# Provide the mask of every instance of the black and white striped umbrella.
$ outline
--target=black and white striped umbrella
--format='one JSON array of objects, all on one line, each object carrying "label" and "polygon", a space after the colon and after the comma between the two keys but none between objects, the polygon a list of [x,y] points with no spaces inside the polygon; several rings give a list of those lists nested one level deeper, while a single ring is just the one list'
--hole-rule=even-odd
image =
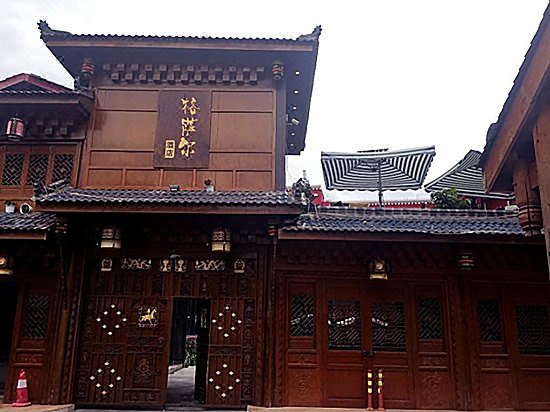
[{"label": "black and white striped umbrella", "polygon": [[462,160],[442,175],[431,182],[425,185],[425,191],[430,192],[453,188],[457,189],[457,193],[463,196],[468,196],[501,199],[511,199],[514,194],[496,192],[486,193],[485,189],[482,169],[478,165],[481,155],[480,151],[470,150]]},{"label": "black and white striped umbrella", "polygon": [[321,153],[321,160],[326,189],[331,190],[362,190],[373,191],[419,189],[422,185],[435,153],[435,146],[393,151],[373,151],[353,153]]}]

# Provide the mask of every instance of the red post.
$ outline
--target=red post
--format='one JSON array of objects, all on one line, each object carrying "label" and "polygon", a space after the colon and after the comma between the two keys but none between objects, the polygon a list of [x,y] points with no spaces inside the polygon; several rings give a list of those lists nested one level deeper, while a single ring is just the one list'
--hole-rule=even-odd
[{"label": "red post", "polygon": [[378,410],[381,411],[385,411],[384,402],[384,394],[383,379],[384,381],[383,374],[383,369],[379,369],[378,372],[378,383],[377,381],[378,387]]},{"label": "red post", "polygon": [[372,369],[368,369],[367,374],[367,387],[368,391],[367,400],[367,410],[369,411],[373,411],[373,376]]}]

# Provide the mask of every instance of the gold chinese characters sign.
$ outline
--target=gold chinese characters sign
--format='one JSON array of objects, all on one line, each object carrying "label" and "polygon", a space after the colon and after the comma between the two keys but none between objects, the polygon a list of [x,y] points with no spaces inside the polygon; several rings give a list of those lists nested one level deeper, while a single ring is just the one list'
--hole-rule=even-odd
[{"label": "gold chinese characters sign", "polygon": [[159,103],[157,132],[155,142],[155,167],[174,168],[207,168],[209,159],[210,129],[211,92],[199,92],[170,90],[159,92]]}]

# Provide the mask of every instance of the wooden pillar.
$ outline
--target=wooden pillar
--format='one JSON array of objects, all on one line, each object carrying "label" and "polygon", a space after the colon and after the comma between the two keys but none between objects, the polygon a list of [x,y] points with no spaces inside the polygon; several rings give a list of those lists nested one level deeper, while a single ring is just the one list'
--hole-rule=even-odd
[{"label": "wooden pillar", "polygon": [[[77,345],[77,335],[82,286],[84,262],[84,252],[74,248],[70,252],[70,261],[66,266],[68,270],[65,275],[61,277],[59,286],[57,303],[59,308],[56,329],[56,333],[52,347],[52,364],[48,394],[48,404],[68,404],[72,402],[72,392],[74,376],[74,370]],[[69,254],[68,247],[64,253]]]},{"label": "wooden pillar", "polygon": [[537,179],[530,176],[530,165],[528,160],[524,158],[520,158],[513,163],[513,180],[514,190],[516,198],[516,202],[519,208],[519,221],[522,228],[528,236],[539,234],[542,227],[542,220],[539,194],[533,188],[533,182]]},{"label": "wooden pillar", "polygon": [[542,218],[544,225],[544,232],[546,244],[546,249],[549,269],[550,267],[550,106],[546,106],[541,110],[534,127],[533,134],[539,189],[541,205]]}]

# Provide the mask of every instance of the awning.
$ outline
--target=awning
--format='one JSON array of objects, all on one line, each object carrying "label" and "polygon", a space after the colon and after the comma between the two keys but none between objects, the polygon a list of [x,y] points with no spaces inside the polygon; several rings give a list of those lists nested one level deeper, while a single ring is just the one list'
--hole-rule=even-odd
[{"label": "awning", "polygon": [[422,185],[435,153],[435,146],[425,147],[395,151],[373,151],[353,153],[321,153],[321,160],[326,188],[330,190],[362,190],[373,191],[419,189]]},{"label": "awning", "polygon": [[509,199],[513,198],[513,194],[509,193],[492,192],[488,193],[485,192],[483,173],[482,169],[478,165],[481,157],[481,153],[471,149],[462,160],[445,173],[431,182],[425,185],[425,191],[430,192],[437,191],[446,189],[455,188],[460,195],[467,196],[500,199]]}]

